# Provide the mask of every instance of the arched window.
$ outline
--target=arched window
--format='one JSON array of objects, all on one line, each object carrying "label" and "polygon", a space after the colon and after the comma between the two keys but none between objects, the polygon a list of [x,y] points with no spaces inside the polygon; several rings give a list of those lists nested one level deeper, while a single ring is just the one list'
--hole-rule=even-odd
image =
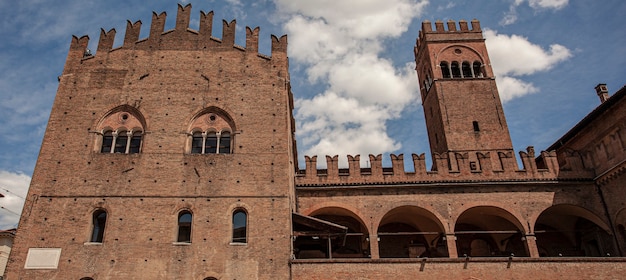
[{"label": "arched window", "polygon": [[131,137],[129,146],[128,151],[129,154],[139,153],[141,145],[142,136],[142,132],[140,131],[136,131],[132,132],[132,137]]},{"label": "arched window", "polygon": [[461,78],[461,73],[459,65],[459,63],[455,61],[451,63],[451,67],[452,77],[455,78]]},{"label": "arched window", "polygon": [[191,153],[194,154],[202,154],[203,152],[203,146],[204,138],[202,132],[197,131],[192,134],[192,142]]},{"label": "arched window", "polygon": [[477,61],[476,60],[473,64],[472,71],[473,69],[473,76],[476,77],[482,77],[484,76],[481,69],[481,63]]},{"label": "arched window", "polygon": [[451,76],[451,74],[449,66],[447,62],[444,61],[440,63],[440,65],[441,69],[443,78],[450,78]]},{"label": "arched window", "polygon": [[234,122],[227,112],[217,107],[208,107],[199,112],[192,119],[188,129],[189,132],[186,145],[186,152],[192,154],[229,154],[233,153],[234,141],[236,129]]},{"label": "arched window", "polygon": [[192,216],[191,212],[184,210],[186,211],[181,211],[178,216],[178,233],[177,242],[180,242],[191,243],[191,232]]},{"label": "arched window", "polygon": [[243,209],[239,209],[233,212],[232,225],[233,223],[232,241],[234,243],[247,243],[247,214]]},{"label": "arched window", "polygon": [[106,223],[107,215],[106,211],[102,210],[98,210],[93,213],[93,227],[92,234],[90,242],[98,243],[102,243],[103,241],[103,237]]},{"label": "arched window", "polygon": [[114,139],[112,131],[106,131],[103,135],[103,139],[101,147],[101,153],[109,153],[112,151],[113,139]]},{"label": "arched window", "polygon": [[219,153],[222,154],[229,154],[230,152],[231,145],[230,140],[230,132],[226,131],[222,131],[224,132],[221,132],[219,140]]},{"label": "arched window", "polygon": [[80,280],[95,280],[93,278],[89,277],[82,277],[84,278],[80,278]]},{"label": "arched window", "polygon": [[206,138],[205,145],[205,153],[209,154],[213,154],[217,153],[217,146],[218,138],[216,132],[209,132]]},{"label": "arched window", "polygon": [[145,120],[140,112],[134,107],[127,105],[122,105],[111,110],[100,122],[95,131],[101,132],[101,138],[97,138],[96,143],[96,151],[103,153],[111,153],[132,154],[141,152],[143,135],[146,127]]},{"label": "arched window", "polygon": [[122,130],[117,132],[117,136],[115,140],[115,144],[114,153],[126,153],[126,150],[128,142],[128,134],[126,131]]},{"label": "arched window", "polygon": [[470,66],[469,62],[463,62],[462,65],[462,72],[463,78],[472,78],[472,70]]}]

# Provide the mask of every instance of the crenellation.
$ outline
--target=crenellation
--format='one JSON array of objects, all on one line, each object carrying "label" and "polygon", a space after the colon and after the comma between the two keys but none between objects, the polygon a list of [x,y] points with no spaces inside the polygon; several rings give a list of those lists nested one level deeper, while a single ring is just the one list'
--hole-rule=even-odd
[{"label": "crenellation", "polygon": [[179,32],[181,32],[186,31],[189,27],[190,18],[191,12],[191,4],[188,4],[183,7],[179,2],[178,7],[176,21],[175,29]]},{"label": "crenellation", "polygon": [[259,39],[260,28],[258,27],[251,29],[250,27],[246,26],[246,44],[245,48],[248,50],[256,52],[258,51]]},{"label": "crenellation", "polygon": [[326,157],[327,169],[327,175],[330,177],[336,177],[339,175],[338,160],[338,155],[332,156],[332,157],[327,155]]},{"label": "crenellation", "polygon": [[543,179],[554,180],[561,176],[569,178],[573,174],[583,175],[591,178],[594,176],[592,170],[584,168],[581,157],[573,155],[567,158],[567,163],[561,163],[557,160],[556,151],[542,151],[536,159],[533,146],[519,152],[523,165],[523,169],[518,169],[516,160],[512,151],[484,151],[433,153],[433,163],[430,172],[426,167],[425,154],[412,154],[414,170],[410,171],[405,170],[403,154],[390,154],[391,167],[382,166],[382,155],[369,155],[369,166],[365,168],[360,168],[360,155],[347,155],[348,163],[348,168],[338,168],[338,156],[326,156],[327,169],[317,169],[316,164],[317,156],[305,156],[306,169],[298,171],[297,184],[305,185],[318,184],[325,185],[332,184],[387,183],[394,183],[410,181],[425,181],[468,180],[518,180],[538,177]]},{"label": "crenellation", "polygon": [[393,154],[390,154],[390,157],[392,162],[392,166],[393,174],[395,174],[400,173],[397,171],[404,170],[404,154],[397,155]]},{"label": "crenellation", "polygon": [[443,21],[439,20],[438,19],[435,23],[435,28],[436,32],[445,32],[444,24]]},{"label": "crenellation", "polygon": [[107,32],[103,29],[101,28],[100,36],[98,45],[97,49],[97,53],[100,53],[107,52],[111,51],[113,46],[116,33],[116,29],[111,29]]},{"label": "crenellation", "polygon": [[382,158],[382,154],[375,155],[371,154],[369,155],[370,165],[371,171],[370,171],[372,176],[382,176],[383,174]]},{"label": "crenellation", "polygon": [[469,31],[468,22],[465,20],[460,20],[459,23],[460,31]]},{"label": "crenellation", "polygon": [[348,161],[349,170],[349,174],[360,174],[360,155],[353,156],[351,155],[347,155]]},{"label": "crenellation", "polygon": [[413,163],[414,167],[414,173],[417,175],[425,175],[427,172],[427,170],[425,158],[425,153],[422,153],[418,155],[416,154],[412,154]]},{"label": "crenellation", "polygon": [[537,169],[537,166],[535,160],[535,156],[534,147],[532,146],[528,146],[526,151],[519,151],[519,154],[522,161],[523,166],[523,170],[528,171],[532,173],[536,173]]},{"label": "crenellation", "polygon": [[155,12],[153,12],[152,17],[151,27],[150,28],[148,40],[149,47],[155,48],[158,47],[159,42],[159,38],[160,38],[164,31],[165,24],[167,15],[166,12],[161,12],[163,13],[158,14]]},{"label": "crenellation", "polygon": [[472,30],[470,31],[475,32],[482,32],[481,28],[480,23],[477,19],[473,19],[471,22]]},{"label": "crenellation", "polygon": [[456,26],[456,22],[452,20],[448,20],[447,24],[448,30],[449,32],[453,32],[457,31]]},{"label": "crenellation", "polygon": [[211,38],[212,32],[212,28],[214,12],[212,11],[206,13],[202,11],[201,10],[200,15],[199,34],[201,38],[207,38],[205,39]]},{"label": "crenellation", "polygon": [[[143,22],[139,20],[134,22],[127,20],[126,30],[122,46],[114,50],[187,50],[210,49],[235,50],[254,53],[261,59],[270,60],[278,59],[278,63],[286,62],[287,56],[287,35],[279,37],[272,35],[270,39],[272,43],[271,55],[265,55],[258,52],[260,27],[252,28],[246,26],[246,46],[235,45],[236,33],[236,19],[229,22],[223,20],[223,38],[216,38],[212,36],[213,18],[214,14],[213,10],[207,13],[201,10],[200,15],[199,31],[193,30],[189,28],[191,9],[191,4],[184,5],[178,4],[178,8],[175,29],[164,31],[167,16],[166,12],[153,12],[148,38],[139,39]],[[98,44],[98,51],[102,54],[112,51],[116,33],[115,28],[108,31],[102,28]],[[80,49],[81,54],[75,53],[69,55],[67,60],[74,60],[78,62],[88,57],[86,53],[87,47],[78,46],[77,49],[73,41],[71,50],[76,50]],[[280,76],[287,78],[288,74],[284,71],[279,71]],[[91,55],[89,54],[89,58],[96,57]]]},{"label": "crenellation", "polygon": [[127,20],[127,24],[123,45],[122,47],[126,49],[133,49],[139,38],[142,22],[139,20],[133,23],[129,20]]},{"label": "crenellation", "polygon": [[236,24],[236,20],[232,20],[230,23],[225,20],[222,20],[223,24],[222,41],[223,46],[229,46],[234,45],[235,40]]}]

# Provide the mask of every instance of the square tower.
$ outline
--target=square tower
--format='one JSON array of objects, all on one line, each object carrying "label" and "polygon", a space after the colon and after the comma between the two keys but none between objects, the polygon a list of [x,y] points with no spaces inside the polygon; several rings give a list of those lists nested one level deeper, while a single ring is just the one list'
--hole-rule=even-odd
[{"label": "square tower", "polygon": [[417,71],[431,150],[432,153],[479,151],[512,151],[512,145],[491,65],[479,22],[473,19],[470,30],[467,21],[460,21],[458,29],[455,21],[447,21],[447,31],[442,21],[436,21],[434,31],[429,21],[424,21],[414,51]]}]

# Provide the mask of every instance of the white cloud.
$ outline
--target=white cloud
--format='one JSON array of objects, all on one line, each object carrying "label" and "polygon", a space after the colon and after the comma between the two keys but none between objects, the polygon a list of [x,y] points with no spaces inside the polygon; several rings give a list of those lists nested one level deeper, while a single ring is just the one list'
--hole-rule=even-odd
[{"label": "white cloud", "polygon": [[516,35],[511,35],[497,34],[495,30],[485,29],[484,34],[486,39],[486,43],[502,101],[505,102],[514,98],[528,94],[537,92],[538,88],[531,84],[520,80],[518,77],[535,73],[549,70],[560,62],[569,59],[572,55],[570,50],[563,46],[558,44],[554,44],[550,45],[548,50],[543,49],[541,46],[531,43],[527,38]]},{"label": "white cloud", "polygon": [[566,6],[567,5],[569,0],[528,0],[529,4],[529,6],[535,9],[542,9],[540,8],[549,9],[555,9],[557,10],[562,8]]},{"label": "white cloud", "polygon": [[308,79],[311,83],[323,83],[327,89],[309,99],[296,99],[296,118],[300,120],[297,132],[305,147],[304,154],[321,156],[340,154],[340,164],[345,164],[345,154],[362,154],[363,164],[369,153],[386,153],[400,148],[400,144],[394,141],[386,132],[386,121],[399,117],[400,113],[409,102],[417,102],[418,85],[413,62],[401,67],[394,66],[390,60],[381,57],[382,45],[385,39],[398,37],[407,30],[409,25],[421,12],[427,1],[407,0],[375,1],[333,1],[275,0],[277,7],[285,21],[284,25],[289,37],[290,51],[289,55],[292,61],[305,68]]},{"label": "white cloud", "polygon": [[516,8],[522,4],[527,1],[529,6],[535,10],[535,11],[540,10],[546,10],[548,9],[559,10],[563,8],[568,5],[569,0],[515,0],[510,6],[508,11],[500,22],[500,24],[505,25],[512,24],[516,22],[518,18]]},{"label": "white cloud", "polygon": [[19,221],[19,214],[21,214],[24,202],[24,198],[26,197],[31,178],[23,173],[14,173],[2,170],[0,170],[0,193],[5,196],[0,198],[0,206],[4,207],[0,211],[0,229],[7,229],[15,227]]}]

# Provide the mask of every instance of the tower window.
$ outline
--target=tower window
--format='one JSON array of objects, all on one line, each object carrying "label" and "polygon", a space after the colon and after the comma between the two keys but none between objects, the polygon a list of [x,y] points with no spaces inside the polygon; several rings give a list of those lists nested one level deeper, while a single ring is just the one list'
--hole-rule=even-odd
[{"label": "tower window", "polygon": [[202,132],[197,131],[192,134],[192,144],[191,153],[194,154],[202,154],[203,152],[203,144],[204,140],[203,137]]},{"label": "tower window", "polygon": [[116,132],[108,130],[104,133],[102,137],[102,142],[100,152],[103,153],[124,153],[128,154],[139,153],[141,148],[142,138],[142,131],[129,131],[121,130]]},{"label": "tower window", "polygon": [[459,67],[459,63],[455,61],[451,63],[451,67],[452,77],[455,78],[461,78],[461,71]]},{"label": "tower window", "polygon": [[474,121],[472,122],[473,126],[474,132],[479,132],[480,130],[479,125],[477,121]]},{"label": "tower window", "polygon": [[118,131],[117,136],[114,147],[114,153],[126,153],[127,146],[128,142],[128,136],[126,131]]},{"label": "tower window", "polygon": [[103,239],[104,231],[106,223],[107,215],[106,211],[102,210],[98,210],[93,213],[93,226],[92,235],[90,241],[90,242],[101,243],[103,242]]},{"label": "tower window", "polygon": [[202,133],[202,132],[197,131],[192,134],[191,149],[190,153],[195,154],[231,154],[231,133],[228,131],[224,131],[217,133],[213,131],[207,132]]},{"label": "tower window", "polygon": [[469,62],[463,62],[462,65],[462,72],[463,78],[472,78],[472,70],[470,66]]},{"label": "tower window", "polygon": [[444,61],[440,63],[440,65],[441,69],[443,78],[450,78],[451,76],[451,74],[449,66],[447,62]]},{"label": "tower window", "polygon": [[102,131],[101,137],[97,139],[95,147],[99,147],[100,153],[113,153],[132,154],[141,152],[143,133],[145,130],[145,123],[141,113],[136,110],[136,108],[127,105],[123,105],[111,110],[101,121],[95,131]]},{"label": "tower window", "polygon": [[192,214],[188,211],[182,211],[179,213],[178,220],[178,233],[177,242],[191,243],[191,234]]},{"label": "tower window", "polygon": [[233,214],[232,223],[233,227],[232,238],[232,243],[247,243],[247,216],[246,212],[242,209],[237,209]]},{"label": "tower window", "polygon": [[101,153],[110,153],[111,151],[114,137],[113,136],[112,131],[108,131],[103,135],[103,139],[101,147]]},{"label": "tower window", "polygon": [[472,68],[473,72],[473,77],[479,77],[479,78],[484,76],[481,69],[481,63],[477,61],[476,60],[473,64]]}]

